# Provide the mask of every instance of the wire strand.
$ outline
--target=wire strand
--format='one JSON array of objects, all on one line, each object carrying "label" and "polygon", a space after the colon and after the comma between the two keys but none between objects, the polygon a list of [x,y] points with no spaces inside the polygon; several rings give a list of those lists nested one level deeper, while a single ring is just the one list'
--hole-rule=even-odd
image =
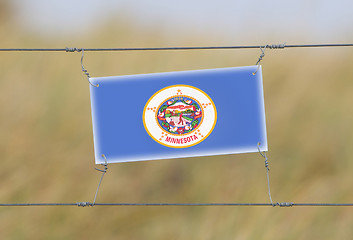
[{"label": "wire strand", "polygon": [[212,50],[243,49],[254,49],[263,48],[274,49],[297,48],[307,48],[330,47],[353,47],[353,43],[345,43],[341,44],[331,43],[329,44],[298,44],[292,45],[282,44],[260,45],[236,46],[206,46],[184,47],[147,47],[125,48],[67,48],[69,47],[63,48],[0,48],[0,51],[7,52],[17,51],[18,52],[34,52],[38,51],[43,52],[72,52],[91,51],[160,51],[183,50]]},{"label": "wire strand", "polygon": [[267,157],[266,152],[261,152],[260,147],[261,143],[259,141],[257,145],[257,146],[259,154],[265,159],[265,166],[266,170],[267,180],[268,193],[269,199],[272,205],[275,205],[272,200],[270,184],[269,170],[270,172],[269,166],[269,162]]},{"label": "wire strand", "polygon": [[106,157],[103,153],[102,156],[104,158],[105,162],[106,163],[102,164],[104,167],[104,169],[103,170],[96,168],[94,168],[98,171],[102,172],[102,173],[98,186],[96,190],[95,196],[93,201],[92,206],[94,206],[97,198],[98,192],[102,182],[104,176],[108,169],[108,165]]},{"label": "wire strand", "polygon": [[172,206],[187,207],[198,206],[202,207],[217,206],[248,207],[257,207],[255,206],[264,207],[353,207],[353,203],[300,203],[284,202],[280,203],[278,202],[273,204],[269,203],[101,203],[79,202],[74,203],[4,203],[0,204],[0,207],[33,207],[66,206],[72,206],[85,207],[92,206],[90,207],[97,206],[157,206],[155,207],[162,206]]}]

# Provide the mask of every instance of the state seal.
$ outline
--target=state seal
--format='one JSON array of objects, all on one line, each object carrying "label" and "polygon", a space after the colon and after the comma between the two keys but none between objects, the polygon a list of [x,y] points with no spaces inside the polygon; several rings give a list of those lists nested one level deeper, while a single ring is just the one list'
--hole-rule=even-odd
[{"label": "state seal", "polygon": [[143,123],[146,130],[150,137],[160,144],[173,148],[184,148],[193,146],[205,140],[211,133],[216,125],[217,115],[216,106],[210,97],[203,91],[195,87],[187,85],[172,85],[156,92],[147,102],[143,111]]}]

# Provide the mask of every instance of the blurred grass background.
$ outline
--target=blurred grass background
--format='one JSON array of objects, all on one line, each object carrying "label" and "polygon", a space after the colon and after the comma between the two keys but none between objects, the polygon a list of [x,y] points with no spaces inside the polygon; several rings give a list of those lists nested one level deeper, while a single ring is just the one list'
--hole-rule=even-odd
[{"label": "blurred grass background", "polygon": [[[32,53],[0,52],[1,75],[0,82],[0,157],[1,203],[52,202],[92,201],[101,174],[95,171],[89,93],[89,86],[80,68],[80,53]],[[324,49],[292,49],[267,51],[263,63],[263,72],[269,152],[272,196],[275,202],[323,202],[338,203],[353,202],[353,191],[351,149],[353,142],[353,80],[353,48],[328,48]],[[305,207],[283,208],[245,207],[99,207],[89,208],[67,207],[0,207],[0,239],[350,239],[353,233],[353,217],[351,208],[315,208]],[[237,155],[111,164],[101,186],[97,202],[268,202],[266,177],[263,158],[257,153]],[[92,76],[105,76],[202,69],[253,65],[261,54],[259,50],[229,50],[221,51],[125,52],[85,53],[84,66]],[[0,10],[1,47],[88,47],[141,47],[170,46],[170,41],[165,40],[162,32],[157,29],[153,32],[140,32],[128,18],[115,19],[122,24],[109,25],[75,39],[43,38],[15,28],[4,5]],[[190,33],[176,43],[181,46],[218,45],[221,41],[214,36],[197,36]]]}]

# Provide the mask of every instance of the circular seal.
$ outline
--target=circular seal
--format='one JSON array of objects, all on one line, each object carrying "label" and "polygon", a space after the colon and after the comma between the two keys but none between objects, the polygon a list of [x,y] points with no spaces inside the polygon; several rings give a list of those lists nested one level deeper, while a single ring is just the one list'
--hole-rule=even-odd
[{"label": "circular seal", "polygon": [[196,145],[204,140],[210,135],[214,128],[217,120],[217,113],[215,105],[211,98],[206,93],[199,89],[192,86],[184,85],[174,85],[162,89],[155,93],[147,102],[144,108],[143,115],[143,120],[144,126],[148,134],[158,143],[168,147],[177,148],[184,148]]}]

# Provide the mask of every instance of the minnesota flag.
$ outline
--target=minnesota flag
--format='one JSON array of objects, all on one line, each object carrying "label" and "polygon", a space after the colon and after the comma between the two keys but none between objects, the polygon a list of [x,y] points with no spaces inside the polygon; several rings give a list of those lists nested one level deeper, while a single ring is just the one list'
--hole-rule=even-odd
[{"label": "minnesota flag", "polygon": [[257,66],[162,73],[93,78],[89,80],[94,84],[99,84],[98,88],[90,85],[91,104],[96,165],[104,162],[102,154],[106,156],[108,163],[202,156],[253,152],[258,151],[257,146],[259,141],[261,151],[267,151],[267,143],[263,89],[261,67],[254,76]]}]

